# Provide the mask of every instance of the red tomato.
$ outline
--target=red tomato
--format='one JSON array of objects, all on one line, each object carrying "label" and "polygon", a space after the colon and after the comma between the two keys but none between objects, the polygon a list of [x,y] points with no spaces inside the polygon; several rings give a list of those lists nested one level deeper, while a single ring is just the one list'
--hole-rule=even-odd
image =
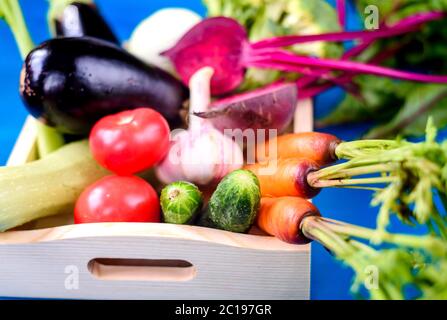
[{"label": "red tomato", "polygon": [[106,176],[85,189],[78,199],[75,207],[74,216],[74,220],[76,224],[83,223],[106,222],[160,222],[160,211],[159,200],[157,194],[150,184],[138,177],[112,176]]},{"label": "red tomato", "polygon": [[169,125],[162,115],[152,109],[146,108],[137,109],[121,112],[113,115],[107,116],[97,122],[90,133],[90,148],[93,156],[99,164],[119,175],[130,175],[148,169],[164,158],[168,151],[169,145]]}]

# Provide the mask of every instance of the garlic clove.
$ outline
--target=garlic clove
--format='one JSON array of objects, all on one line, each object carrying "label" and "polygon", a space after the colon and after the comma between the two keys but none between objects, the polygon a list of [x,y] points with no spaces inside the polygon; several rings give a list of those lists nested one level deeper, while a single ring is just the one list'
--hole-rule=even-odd
[{"label": "garlic clove", "polygon": [[167,184],[178,181],[182,180],[186,180],[186,176],[184,175],[183,171],[179,169],[181,161],[181,147],[184,143],[184,141],[188,141],[189,137],[189,133],[186,131],[182,131],[171,138],[171,143],[170,148],[166,156],[158,165],[155,169],[155,173],[158,179],[163,183]]}]

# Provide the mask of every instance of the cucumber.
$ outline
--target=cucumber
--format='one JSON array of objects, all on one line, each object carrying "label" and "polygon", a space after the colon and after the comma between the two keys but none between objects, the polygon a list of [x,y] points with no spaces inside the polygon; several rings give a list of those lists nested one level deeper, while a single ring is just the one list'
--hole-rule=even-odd
[{"label": "cucumber", "polygon": [[203,213],[199,215],[194,224],[198,226],[210,228],[219,229],[219,227],[214,223],[211,220],[209,216],[209,211],[208,206],[203,212]]},{"label": "cucumber", "polygon": [[0,167],[0,232],[16,227],[33,220],[57,214],[72,213],[76,201],[81,192],[89,185],[110,173],[98,165],[91,156],[87,140],[82,141],[71,143],[41,159],[24,165],[13,167]]},{"label": "cucumber", "polygon": [[210,200],[208,209],[209,219],[219,228],[224,230],[242,233],[247,231],[253,223],[258,211],[261,197],[260,192],[259,182],[256,176],[248,170],[236,170],[226,176],[218,185]]},{"label": "cucumber", "polygon": [[161,191],[160,202],[163,214],[164,222],[176,224],[185,224],[192,221],[196,214],[201,209],[203,202],[202,195],[199,189],[194,184],[183,181],[175,182],[168,185]]}]

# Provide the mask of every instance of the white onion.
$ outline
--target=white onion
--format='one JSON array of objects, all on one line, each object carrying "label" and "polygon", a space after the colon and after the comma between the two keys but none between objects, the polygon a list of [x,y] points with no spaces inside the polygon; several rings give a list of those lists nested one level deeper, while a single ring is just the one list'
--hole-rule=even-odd
[{"label": "white onion", "polygon": [[190,10],[181,8],[166,8],[158,11],[142,21],[134,30],[126,46],[127,50],[150,65],[155,65],[169,72],[173,73],[174,69],[169,59],[167,59],[159,54],[173,47],[180,39],[183,35],[202,19],[198,14]]}]

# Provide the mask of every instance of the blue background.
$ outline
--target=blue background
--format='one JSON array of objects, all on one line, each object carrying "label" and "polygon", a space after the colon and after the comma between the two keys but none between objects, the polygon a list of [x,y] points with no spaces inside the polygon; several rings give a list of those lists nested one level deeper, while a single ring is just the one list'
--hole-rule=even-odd
[{"label": "blue background", "polygon": [[[22,63],[13,38],[5,24],[0,21],[0,129],[0,165],[5,163],[23,123],[27,113],[20,100],[18,92],[19,73]],[[149,1],[135,0],[95,0],[103,14],[121,40],[128,39],[135,26],[143,19],[153,12],[163,7],[187,7],[205,16],[206,11],[200,0],[153,0]],[[312,262],[311,295],[312,299],[353,299],[349,291],[353,275],[351,270],[338,263],[327,251],[318,244],[313,243],[312,248]],[[371,196],[369,192],[357,190],[330,189],[322,192],[314,201],[324,215],[328,217],[369,227],[374,227],[377,211],[369,206]],[[21,2],[29,28],[36,43],[46,40],[49,36],[46,21],[47,2],[43,0],[22,0]],[[316,116],[325,115],[343,95],[342,90],[332,90],[316,98]],[[345,140],[353,139],[357,137],[368,128],[368,124],[329,128],[325,130],[334,134]],[[349,28],[358,28],[361,24],[350,7],[349,15]],[[399,226],[395,231],[409,231],[408,228]]]}]

